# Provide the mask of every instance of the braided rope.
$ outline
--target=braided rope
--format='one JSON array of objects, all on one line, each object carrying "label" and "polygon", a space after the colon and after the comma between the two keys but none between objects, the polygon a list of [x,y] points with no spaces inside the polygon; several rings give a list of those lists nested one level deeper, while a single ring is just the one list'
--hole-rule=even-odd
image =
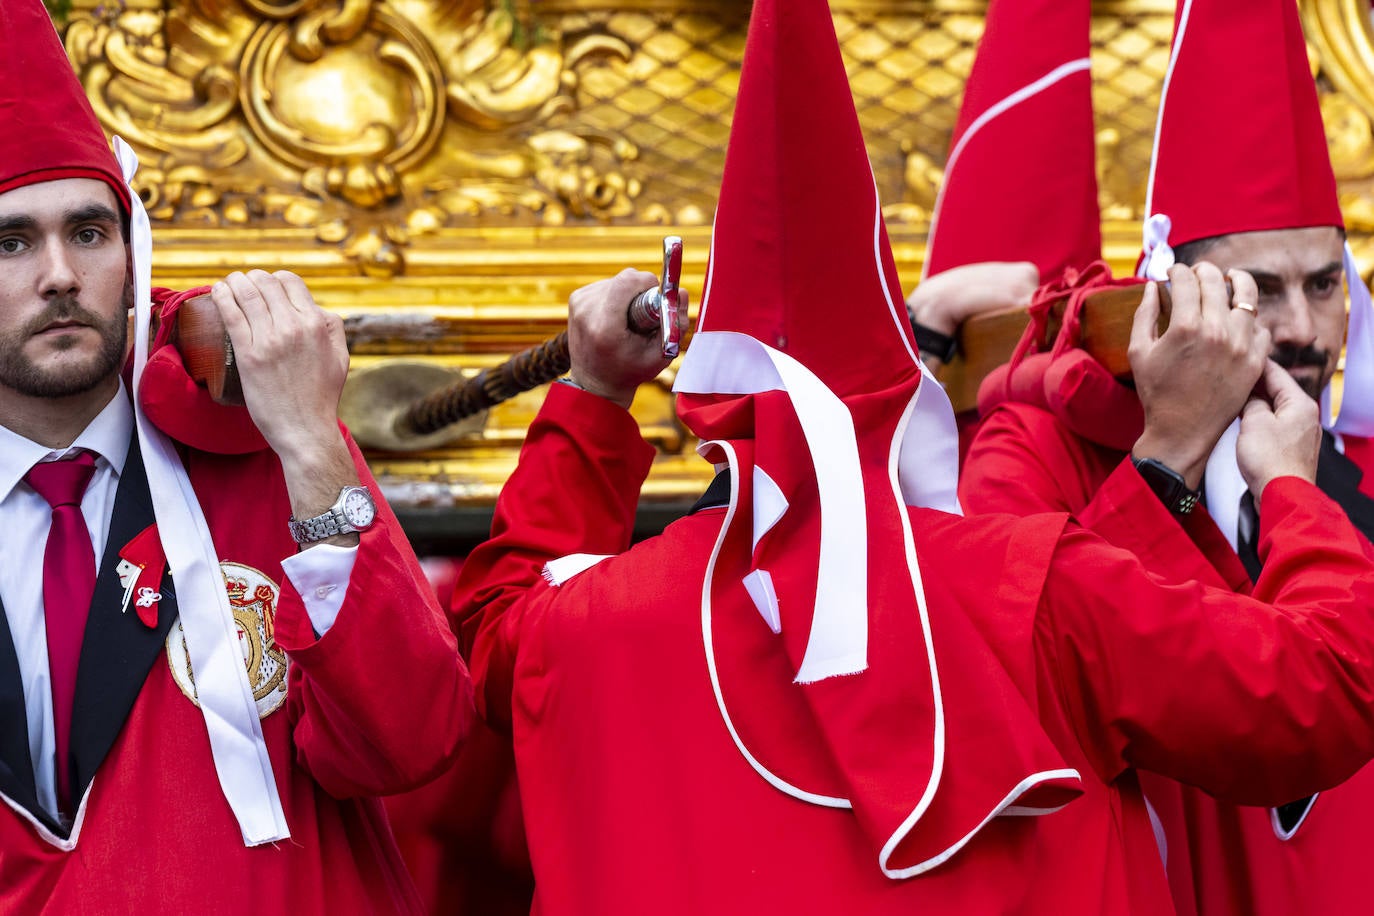
[{"label": "braided rope", "polygon": [[511,398],[520,393],[550,382],[565,374],[570,368],[567,333],[563,332],[545,343],[518,354],[500,365],[484,370],[475,377],[458,382],[416,402],[397,420],[397,431],[404,435],[428,435]]}]

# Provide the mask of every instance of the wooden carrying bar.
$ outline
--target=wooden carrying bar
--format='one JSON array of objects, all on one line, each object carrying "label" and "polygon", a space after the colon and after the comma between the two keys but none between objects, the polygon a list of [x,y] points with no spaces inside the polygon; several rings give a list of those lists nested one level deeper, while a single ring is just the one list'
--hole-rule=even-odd
[{"label": "wooden carrying bar", "polygon": [[[1009,359],[1027,326],[1028,314],[1023,308],[974,317],[964,324],[958,335],[958,355],[936,373],[945,387],[956,412],[974,409],[977,405],[978,388],[985,376]],[[1135,312],[1141,301],[1146,284],[1122,287],[1110,287],[1089,294],[1083,305],[1080,346],[1118,378],[1129,378],[1131,371],[1127,352]],[[1051,305],[1046,335],[1046,346],[1050,346],[1060,330],[1067,299],[1062,299]],[[1171,303],[1166,284],[1159,284],[1161,309],[1160,330],[1165,328]]]},{"label": "wooden carrying bar", "polygon": [[[975,317],[964,324],[958,336],[959,347],[957,356],[937,373],[957,412],[976,408],[978,387],[986,374],[1007,361],[1026,328],[1027,311],[1018,309]],[[216,400],[225,403],[243,403],[225,331],[208,295],[186,301],[179,310],[176,339],[193,379],[205,385]],[[1119,379],[1131,375],[1127,353],[1134,314],[1146,285],[1139,285],[1108,288],[1089,294],[1084,306],[1080,345]],[[1052,304],[1045,339],[1052,343],[1059,330],[1067,299]],[[498,401],[548,381],[548,373],[536,373],[537,380],[525,387],[501,388]],[[1166,326],[1170,302],[1166,286],[1161,284],[1161,330]]]}]

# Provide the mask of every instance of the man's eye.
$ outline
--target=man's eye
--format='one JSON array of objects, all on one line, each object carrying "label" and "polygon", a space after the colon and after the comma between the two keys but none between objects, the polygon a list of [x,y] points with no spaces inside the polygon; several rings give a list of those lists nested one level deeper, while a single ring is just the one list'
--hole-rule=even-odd
[{"label": "man's eye", "polygon": [[13,254],[22,250],[24,246],[21,240],[14,238],[7,238],[5,239],[0,239],[0,253],[7,254]]},{"label": "man's eye", "polygon": [[1330,277],[1322,277],[1314,280],[1311,285],[1313,292],[1319,295],[1327,295],[1333,292],[1337,289],[1339,282],[1336,278]]},{"label": "man's eye", "polygon": [[80,230],[76,233],[76,240],[82,244],[94,244],[104,236],[96,229],[88,227]]}]

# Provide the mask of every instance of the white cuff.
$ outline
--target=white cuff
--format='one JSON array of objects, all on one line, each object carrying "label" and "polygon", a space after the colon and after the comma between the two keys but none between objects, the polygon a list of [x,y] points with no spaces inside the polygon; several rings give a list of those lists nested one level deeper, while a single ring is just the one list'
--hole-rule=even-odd
[{"label": "white cuff", "polygon": [[333,625],[343,604],[359,547],[345,547],[329,544],[317,544],[283,560],[281,565],[289,580],[301,597],[317,637],[323,637]]}]

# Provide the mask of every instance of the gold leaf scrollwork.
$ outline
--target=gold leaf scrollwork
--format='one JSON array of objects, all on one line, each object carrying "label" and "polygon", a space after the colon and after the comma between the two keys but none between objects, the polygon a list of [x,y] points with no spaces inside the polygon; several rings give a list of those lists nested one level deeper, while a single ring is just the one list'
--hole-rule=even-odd
[{"label": "gold leaf scrollwork", "polygon": [[[1368,0],[1299,0],[1311,57],[1318,75],[1322,110],[1333,167],[1340,186],[1341,204],[1348,228],[1358,233],[1374,231],[1374,207],[1369,203],[1374,175],[1374,79],[1374,25]],[[1357,250],[1363,246],[1351,239]]]},{"label": "gold leaf scrollwork", "polygon": [[137,182],[153,220],[193,225],[312,228],[319,241],[339,246],[367,276],[393,276],[405,271],[405,250],[414,236],[492,219],[560,225],[572,219],[602,222],[633,216],[643,182],[633,171],[639,149],[618,132],[571,125],[581,71],[610,57],[629,58],[629,45],[607,34],[580,34],[567,45],[556,27],[527,28],[494,0],[179,0],[164,10],[100,7],[75,18],[65,34],[67,47],[105,127],[134,144],[145,161]]}]

